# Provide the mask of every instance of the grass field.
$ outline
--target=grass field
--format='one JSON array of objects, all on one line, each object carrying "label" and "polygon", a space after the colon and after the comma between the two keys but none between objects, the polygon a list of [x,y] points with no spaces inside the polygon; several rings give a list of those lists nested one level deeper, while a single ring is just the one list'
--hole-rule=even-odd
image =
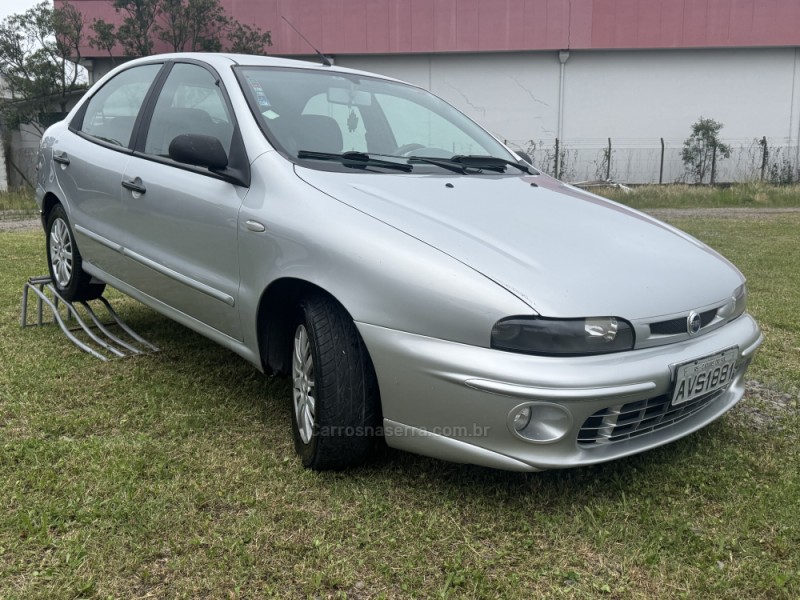
[{"label": "grass field", "polygon": [[29,188],[21,188],[0,193],[0,219],[19,218],[25,218],[36,215],[38,211],[34,198],[33,193]]},{"label": "grass field", "polygon": [[759,183],[736,184],[729,187],[692,186],[678,184],[661,186],[651,185],[633,187],[629,192],[619,188],[593,188],[591,191],[638,209],[665,208],[777,208],[800,207],[800,185],[780,186]]},{"label": "grass field", "polygon": [[750,373],[760,389],[718,422],[684,440],[636,457],[596,467],[534,474],[516,474],[452,464],[387,450],[365,467],[341,473],[304,472],[294,455],[290,430],[287,382],[262,376],[241,359],[130,300],[114,296],[126,320],[163,349],[159,354],[104,364],[74,348],[53,327],[21,330],[17,322],[21,287],[26,276],[45,273],[42,233],[0,233],[0,560],[0,597],[7,599],[347,597],[584,598],[795,598],[800,596],[800,470],[798,396],[800,385],[800,213],[738,219],[675,222],[728,255],[750,277],[750,307],[768,337]]}]

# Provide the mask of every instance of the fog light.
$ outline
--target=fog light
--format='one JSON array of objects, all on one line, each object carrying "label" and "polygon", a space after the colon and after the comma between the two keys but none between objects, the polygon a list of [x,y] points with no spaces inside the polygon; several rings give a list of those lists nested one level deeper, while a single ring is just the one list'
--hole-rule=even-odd
[{"label": "fog light", "polygon": [[513,425],[514,429],[518,432],[523,430],[527,427],[530,422],[531,414],[531,406],[525,406],[521,410],[517,411],[513,418]]},{"label": "fog light", "polygon": [[557,441],[564,437],[570,430],[572,425],[572,415],[567,409],[560,405],[543,402],[530,402],[516,407],[508,414],[508,427],[515,435],[527,441],[537,443],[549,443]]}]

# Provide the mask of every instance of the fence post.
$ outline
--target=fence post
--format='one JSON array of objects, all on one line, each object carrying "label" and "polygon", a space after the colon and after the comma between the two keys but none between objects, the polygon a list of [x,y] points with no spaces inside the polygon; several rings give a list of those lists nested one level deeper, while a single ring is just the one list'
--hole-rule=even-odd
[{"label": "fence post", "polygon": [[560,180],[560,173],[561,163],[559,143],[559,139],[557,137],[555,140],[555,178]]},{"label": "fence post", "polygon": [[661,148],[660,166],[659,181],[659,185],[663,184],[664,157],[665,152],[665,148],[664,137],[660,138]]},{"label": "fence post", "polygon": [[715,177],[716,159],[717,147],[716,143],[713,143],[712,150],[712,161],[711,165],[710,184],[712,187],[715,183]]},{"label": "fence post", "polygon": [[764,182],[766,168],[768,161],[768,151],[767,140],[765,136],[763,136],[760,142],[762,146],[762,158],[760,178]]},{"label": "fence post", "polygon": [[612,150],[611,139],[609,136],[608,141],[608,145],[607,164],[606,181],[610,181],[611,165],[611,156]]}]

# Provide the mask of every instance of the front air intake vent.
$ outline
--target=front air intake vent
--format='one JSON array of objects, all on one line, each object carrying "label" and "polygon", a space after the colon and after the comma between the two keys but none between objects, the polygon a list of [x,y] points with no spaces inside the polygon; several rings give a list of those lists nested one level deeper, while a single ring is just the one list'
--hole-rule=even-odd
[{"label": "front air intake vent", "polygon": [[[653,323],[649,324],[651,335],[674,335],[683,333],[687,333],[687,316],[677,318]],[[700,313],[701,325],[701,329],[711,323],[715,317],[718,309],[713,309]]]}]

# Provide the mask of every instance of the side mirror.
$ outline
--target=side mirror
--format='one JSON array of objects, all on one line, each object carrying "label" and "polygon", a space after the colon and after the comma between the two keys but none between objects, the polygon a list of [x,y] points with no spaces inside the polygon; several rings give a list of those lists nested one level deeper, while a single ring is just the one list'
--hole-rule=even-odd
[{"label": "side mirror", "polygon": [[182,134],[174,138],[169,145],[169,155],[174,161],[201,167],[205,167],[212,171],[223,170],[228,166],[228,157],[219,139],[211,136],[196,134]]},{"label": "side mirror", "polygon": [[525,152],[520,151],[516,151],[516,154],[522,159],[529,164],[533,165],[533,162],[530,156]]}]

